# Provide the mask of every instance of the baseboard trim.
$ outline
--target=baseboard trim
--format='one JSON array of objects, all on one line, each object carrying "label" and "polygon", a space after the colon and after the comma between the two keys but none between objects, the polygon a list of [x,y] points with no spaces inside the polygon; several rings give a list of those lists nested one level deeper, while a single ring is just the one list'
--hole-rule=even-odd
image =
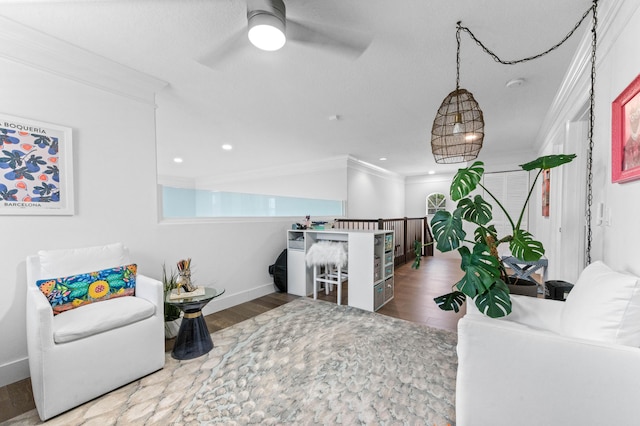
[{"label": "baseboard trim", "polygon": [[272,293],[276,291],[276,289],[273,283],[267,283],[251,289],[231,294],[229,294],[229,289],[226,289],[225,294],[216,299],[213,300],[202,309],[203,315],[208,315],[252,300]]},{"label": "baseboard trim", "polygon": [[0,366],[0,388],[8,385],[30,377],[30,373],[29,369],[28,358],[23,358]]}]

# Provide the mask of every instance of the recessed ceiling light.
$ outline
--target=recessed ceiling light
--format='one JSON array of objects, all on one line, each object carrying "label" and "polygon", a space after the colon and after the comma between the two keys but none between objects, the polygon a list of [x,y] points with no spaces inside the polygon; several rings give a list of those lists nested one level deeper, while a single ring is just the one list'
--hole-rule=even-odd
[{"label": "recessed ceiling light", "polygon": [[222,144],[222,149],[228,151],[229,151],[233,149],[232,145],[228,144],[224,144],[223,146]]},{"label": "recessed ceiling light", "polygon": [[341,120],[342,117],[340,115],[336,114],[334,115],[332,115],[327,118],[331,121],[337,121]]},{"label": "recessed ceiling light", "polygon": [[379,160],[381,161],[385,161],[388,159],[385,157],[380,157]]},{"label": "recessed ceiling light", "polygon": [[179,157],[177,157],[172,160],[176,163],[183,163],[183,159]]},{"label": "recessed ceiling light", "polygon": [[427,174],[431,175],[435,174],[435,171],[432,170],[427,172],[429,173]]}]

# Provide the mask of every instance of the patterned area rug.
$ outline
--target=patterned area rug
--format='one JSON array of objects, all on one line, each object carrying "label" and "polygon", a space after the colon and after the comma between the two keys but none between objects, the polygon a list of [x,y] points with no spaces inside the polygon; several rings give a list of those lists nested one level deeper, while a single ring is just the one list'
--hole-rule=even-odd
[{"label": "patterned area rug", "polygon": [[[294,301],[236,325],[212,334],[215,347],[209,354],[195,360],[175,361],[169,355],[164,369],[55,418],[46,424],[169,424],[188,425],[304,424],[455,425],[454,401],[457,360],[455,351],[456,334],[349,307],[303,298]],[[9,424],[33,424],[38,422],[34,411],[9,421]]]}]

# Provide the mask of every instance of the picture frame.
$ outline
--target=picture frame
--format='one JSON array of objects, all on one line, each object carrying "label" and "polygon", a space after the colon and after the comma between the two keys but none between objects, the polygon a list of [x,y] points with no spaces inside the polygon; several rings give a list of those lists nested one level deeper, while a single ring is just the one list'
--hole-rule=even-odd
[{"label": "picture frame", "polygon": [[0,215],[74,215],[73,159],[72,128],[0,113]]},{"label": "picture frame", "polygon": [[640,178],[640,73],[612,103],[612,183],[622,183],[632,181]]},{"label": "picture frame", "polygon": [[541,202],[542,208],[542,217],[549,217],[550,211],[550,169],[543,169],[542,172],[542,198]]}]

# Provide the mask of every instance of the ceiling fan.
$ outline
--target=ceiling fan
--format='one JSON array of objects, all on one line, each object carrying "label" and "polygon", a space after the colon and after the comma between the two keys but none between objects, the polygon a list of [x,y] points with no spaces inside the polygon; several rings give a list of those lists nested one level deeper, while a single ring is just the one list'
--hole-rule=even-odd
[{"label": "ceiling fan", "polygon": [[370,35],[356,30],[339,28],[324,24],[303,22],[286,18],[286,6],[282,0],[247,0],[247,27],[237,31],[221,45],[207,52],[196,60],[202,64],[213,68],[218,64],[240,50],[250,47],[247,41],[260,49],[268,51],[274,51],[279,49],[289,42],[299,43],[323,49],[353,57],[359,57],[367,48],[373,39]]}]

